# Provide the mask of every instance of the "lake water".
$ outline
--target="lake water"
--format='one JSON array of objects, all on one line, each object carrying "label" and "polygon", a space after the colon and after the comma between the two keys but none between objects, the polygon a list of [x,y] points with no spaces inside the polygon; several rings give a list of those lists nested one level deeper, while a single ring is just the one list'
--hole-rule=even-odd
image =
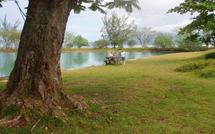
[{"label": "lake water", "polygon": [[[107,53],[105,52],[96,52],[92,51],[94,52],[63,52],[61,55],[61,59],[60,61],[62,70],[72,68],[76,69],[78,68],[82,68],[91,66],[102,65],[104,64],[104,60],[107,55]],[[4,77],[9,75],[14,65],[14,64],[16,57],[16,53],[6,53],[0,52],[0,77]],[[130,59],[135,59],[147,57],[151,56],[164,54],[165,53],[157,52],[131,52],[127,53],[127,58]]]}]

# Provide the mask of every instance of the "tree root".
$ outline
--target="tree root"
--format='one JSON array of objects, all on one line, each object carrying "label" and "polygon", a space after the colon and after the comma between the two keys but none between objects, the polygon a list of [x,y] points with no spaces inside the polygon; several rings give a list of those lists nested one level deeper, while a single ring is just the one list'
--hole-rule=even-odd
[{"label": "tree root", "polygon": [[61,95],[61,99],[51,98],[53,99],[41,100],[40,98],[30,97],[26,97],[19,98],[21,97],[2,95],[1,93],[0,98],[0,111],[7,107],[11,106],[12,105],[17,107],[17,108],[21,110],[15,115],[4,117],[5,116],[1,117],[0,115],[0,124],[9,128],[14,128],[21,127],[32,121],[31,117],[28,115],[28,111],[31,110],[39,112],[40,116],[43,117],[41,116],[51,115],[63,121],[64,122],[66,122],[67,114],[71,109],[78,109],[82,111],[86,110],[87,108],[87,104],[83,102],[84,98],[83,97],[75,95],[71,96],[65,94]]},{"label": "tree root", "polygon": [[9,117],[4,117],[4,118],[0,120],[0,124],[9,128],[16,128],[24,126],[28,121],[29,123],[29,118],[27,116],[21,115],[17,115],[19,116]]}]

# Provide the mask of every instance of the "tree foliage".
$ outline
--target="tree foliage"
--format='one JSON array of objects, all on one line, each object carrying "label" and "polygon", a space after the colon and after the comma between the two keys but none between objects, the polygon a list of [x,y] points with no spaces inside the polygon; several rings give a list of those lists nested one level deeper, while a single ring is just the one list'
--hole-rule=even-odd
[{"label": "tree foliage", "polygon": [[78,49],[79,48],[84,47],[84,46],[88,46],[88,44],[89,44],[87,39],[86,39],[80,35],[79,35],[75,37],[74,41],[74,45],[76,45]]},{"label": "tree foliage", "polygon": [[129,23],[129,16],[125,16],[119,17],[116,13],[112,13],[112,15],[110,17],[106,16],[104,17],[103,22],[104,25],[102,29],[102,33],[104,38],[110,42],[110,43],[114,48],[119,47],[123,47],[123,43],[125,43],[129,38],[132,34],[135,28],[135,25],[133,23]]},{"label": "tree foliage", "polygon": [[17,47],[19,42],[20,37],[20,33],[17,28],[18,28],[19,24],[19,23],[17,20],[14,24],[10,24],[7,20],[7,18],[5,15],[5,18],[1,21],[0,26],[0,39],[3,45],[7,48],[14,47],[12,46]]},{"label": "tree foliage", "polygon": [[174,46],[174,42],[171,36],[167,34],[161,33],[159,34],[158,35],[155,39],[154,43],[155,47],[164,49],[171,48]]},{"label": "tree foliage", "polygon": [[[74,4],[73,9],[75,13],[79,13],[84,10],[89,9],[93,11],[99,11],[103,13],[106,13],[106,10],[109,9],[118,8],[122,8],[126,10],[127,12],[131,12],[135,9],[134,8],[140,9],[139,4],[138,6],[139,2],[138,0],[117,0],[109,1],[105,2],[104,0],[75,0],[73,4]],[[0,7],[2,7],[2,2],[7,0],[0,0]]]},{"label": "tree foliage", "polygon": [[2,7],[2,1],[4,0],[0,0],[0,7]]},{"label": "tree foliage", "polygon": [[98,39],[100,40],[95,41],[93,45],[94,48],[107,48],[108,46],[108,42],[107,41],[103,39]]},{"label": "tree foliage", "polygon": [[[98,11],[102,13],[106,13],[106,10],[117,8],[121,9],[125,9],[127,12],[131,12],[135,9],[133,8],[140,9],[139,2],[138,0],[113,0],[109,1],[101,0],[69,0],[72,1],[72,8],[75,13],[80,13],[82,11],[86,11],[84,10],[89,9],[93,11]],[[0,7],[2,7],[2,2],[7,1],[5,0],[0,0]],[[59,2],[61,2],[60,0]]]},{"label": "tree foliage", "polygon": [[189,34],[188,38],[192,39],[190,40],[197,39],[204,43],[208,46],[209,45],[215,45],[215,4],[214,0],[186,0],[178,6],[168,11],[171,12],[176,12],[182,14],[184,14],[189,12],[194,16],[192,22],[180,30],[180,34]]},{"label": "tree foliage", "polygon": [[127,41],[127,45],[130,47],[134,47],[136,45],[136,41],[134,39],[130,39]]},{"label": "tree foliage", "polygon": [[[134,7],[135,8],[140,9],[139,5],[137,4],[139,3],[138,0],[115,0],[106,2],[103,0],[77,0],[74,7],[74,11],[75,13],[79,13],[87,8],[91,9],[93,11],[99,11],[103,13],[106,13],[106,9],[120,8],[124,8],[127,12],[132,12]],[[88,4],[89,6],[87,7],[84,5]]]},{"label": "tree foliage", "polygon": [[176,42],[177,43],[177,47],[180,49],[191,51],[195,51],[200,50],[203,48],[202,43],[198,40],[191,40],[190,38],[186,38],[186,35],[179,35],[179,36]]}]

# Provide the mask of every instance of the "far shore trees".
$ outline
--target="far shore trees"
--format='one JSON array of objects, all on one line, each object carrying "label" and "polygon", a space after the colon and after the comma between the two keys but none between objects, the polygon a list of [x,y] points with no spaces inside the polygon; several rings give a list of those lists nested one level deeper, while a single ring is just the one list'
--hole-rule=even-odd
[{"label": "far shore trees", "polygon": [[96,48],[101,48],[99,49],[103,48],[107,48],[108,46],[108,42],[107,41],[103,39],[100,39],[98,40],[93,43],[93,47]]},{"label": "far shore trees", "polygon": [[87,47],[89,44],[88,40],[83,37],[80,35],[79,35],[74,38],[74,42],[73,42],[76,47],[78,48]]},{"label": "far shore trees", "polygon": [[154,42],[154,46],[157,48],[164,49],[173,48],[174,46],[174,42],[171,36],[167,34],[163,33],[159,33],[155,39]]},{"label": "far shore trees", "polygon": [[130,39],[127,41],[127,45],[131,48],[135,46],[136,44],[136,40],[132,39]]},{"label": "far shore trees", "polygon": [[125,16],[119,17],[116,13],[112,13],[112,15],[110,17],[106,16],[104,17],[103,22],[104,25],[102,29],[102,37],[105,37],[103,38],[111,43],[109,44],[113,46],[113,48],[118,48],[116,47],[122,48],[124,43],[127,41],[132,34],[135,28],[135,26],[133,22],[129,22],[129,16]]},{"label": "far shore trees", "polygon": [[72,33],[68,32],[65,33],[65,34],[63,46],[65,48],[73,48],[75,47],[80,48],[89,46],[89,43],[87,39],[80,35],[76,35]]}]

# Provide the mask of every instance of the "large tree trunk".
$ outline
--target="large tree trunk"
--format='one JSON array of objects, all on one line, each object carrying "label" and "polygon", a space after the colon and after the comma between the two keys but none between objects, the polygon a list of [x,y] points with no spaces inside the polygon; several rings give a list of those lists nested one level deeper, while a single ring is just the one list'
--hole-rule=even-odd
[{"label": "large tree trunk", "polygon": [[60,66],[60,55],[67,21],[74,2],[73,0],[29,0],[29,3],[26,20],[22,33],[19,47],[16,62],[7,84],[7,88],[4,92],[3,96],[7,96],[3,98],[16,98],[23,99],[29,98],[32,100],[41,100],[42,104],[46,110],[51,111],[57,101],[62,100],[62,97],[66,97],[62,89],[62,84]]}]

